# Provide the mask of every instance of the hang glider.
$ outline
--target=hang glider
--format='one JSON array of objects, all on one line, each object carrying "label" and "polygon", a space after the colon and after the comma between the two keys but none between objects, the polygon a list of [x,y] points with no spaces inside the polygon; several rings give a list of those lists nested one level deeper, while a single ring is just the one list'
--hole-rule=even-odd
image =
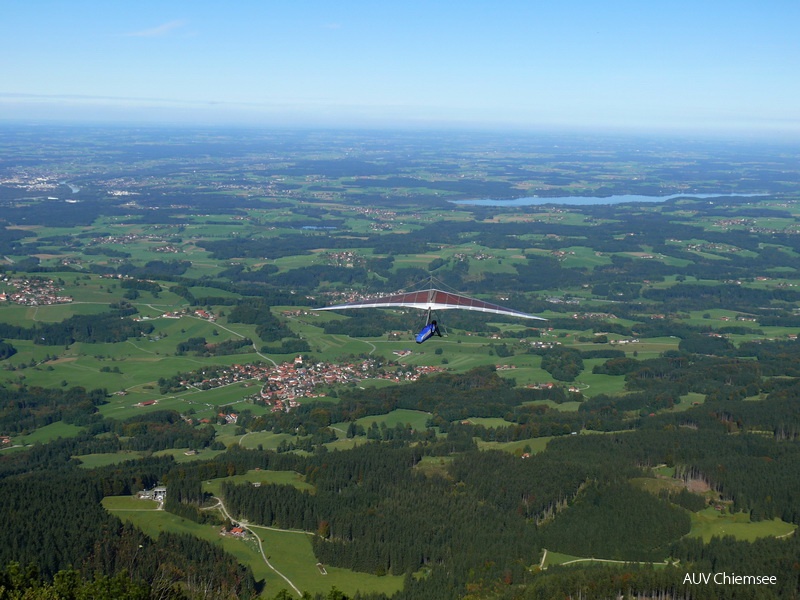
[{"label": "hang glider", "polygon": [[342,310],[364,308],[387,308],[408,307],[427,311],[429,315],[433,311],[457,309],[492,313],[528,319],[542,320],[546,319],[520,311],[466,296],[431,288],[432,289],[396,294],[319,308],[314,310]]}]

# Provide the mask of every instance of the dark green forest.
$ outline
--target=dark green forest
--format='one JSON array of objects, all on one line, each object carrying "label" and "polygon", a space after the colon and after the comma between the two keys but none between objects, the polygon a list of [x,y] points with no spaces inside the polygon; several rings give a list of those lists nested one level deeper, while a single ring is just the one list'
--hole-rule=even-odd
[{"label": "dark green forest", "polygon": [[[208,445],[214,437],[181,439],[183,421],[165,411],[107,426],[105,421],[94,424],[94,434],[50,443],[0,457],[3,529],[8,535],[0,561],[34,565],[37,573],[49,579],[65,569],[76,569],[82,585],[101,585],[92,578],[125,572],[152,584],[169,564],[174,577],[192,579],[193,568],[202,569],[204,555],[221,572],[214,580],[244,596],[257,588],[256,583],[225,563],[218,551],[164,535],[155,542],[106,513],[98,503],[103,496],[129,494],[164,480],[171,490],[167,509],[189,518],[203,518],[198,509],[206,500],[199,482],[256,468],[300,472],[314,488],[314,494],[279,485],[223,485],[223,497],[232,513],[251,522],[315,532],[314,550],[322,563],[373,573],[430,573],[426,578],[407,585],[400,598],[457,598],[476,586],[492,597],[527,597],[533,590],[585,585],[568,569],[552,569],[541,575],[531,570],[544,550],[638,560],[682,559],[700,571],[708,560],[737,569],[751,551],[744,542],[710,547],[681,538],[688,529],[688,511],[699,508],[689,497],[657,496],[631,488],[628,480],[659,464],[675,465],[677,477],[701,478],[754,520],[778,517],[800,524],[797,497],[800,481],[798,448],[786,438],[781,396],[763,402],[775,408],[774,414],[746,410],[749,404],[724,401],[689,410],[679,418],[694,428],[675,428],[675,415],[652,418],[636,430],[612,435],[556,437],[544,452],[525,460],[503,452],[477,451],[472,431],[455,428],[444,438],[374,441],[346,452],[327,452],[319,445],[310,456],[233,448],[214,459],[177,466],[170,458],[146,460],[88,471],[80,470],[71,456],[126,446],[157,448]],[[779,577],[783,591],[798,583],[797,569],[776,571],[781,560],[796,551],[796,537],[759,541],[764,552],[777,557],[769,572]],[[630,590],[653,584],[657,590],[680,589],[679,570],[667,569],[673,578],[637,567],[628,580]],[[452,385],[489,394],[499,386],[491,372],[478,372]],[[619,585],[619,572],[610,568],[595,571],[603,585]],[[427,472],[423,458],[449,457],[444,471]],[[68,405],[81,395],[74,389],[57,401]],[[730,435],[727,423],[738,423],[739,434]],[[760,432],[772,422],[775,430],[769,437]],[[34,521],[39,535],[25,534]],[[58,512],[47,509],[57,500]]]}]

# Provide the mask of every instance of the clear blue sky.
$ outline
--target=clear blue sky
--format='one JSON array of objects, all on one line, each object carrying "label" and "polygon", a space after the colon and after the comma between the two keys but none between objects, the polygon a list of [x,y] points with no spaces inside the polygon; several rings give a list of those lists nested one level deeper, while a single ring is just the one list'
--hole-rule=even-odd
[{"label": "clear blue sky", "polygon": [[800,135],[800,0],[737,1],[675,0],[657,2],[601,0],[449,1],[258,0],[221,1],[10,0],[0,5],[0,120],[41,119],[277,124],[376,125],[543,128],[578,127],[780,132]]}]

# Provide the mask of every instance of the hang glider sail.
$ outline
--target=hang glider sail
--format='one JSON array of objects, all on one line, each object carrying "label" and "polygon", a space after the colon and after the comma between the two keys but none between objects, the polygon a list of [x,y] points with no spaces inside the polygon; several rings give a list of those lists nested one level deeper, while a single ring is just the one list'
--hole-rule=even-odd
[{"label": "hang glider sail", "polygon": [[406,307],[427,311],[426,324],[416,337],[417,343],[422,343],[434,335],[442,336],[436,321],[431,319],[432,313],[436,311],[459,309],[499,314],[528,319],[542,320],[546,319],[520,311],[466,296],[433,288],[423,290],[396,294],[319,308],[318,310],[342,310],[364,308],[389,308]]},{"label": "hang glider sail", "polygon": [[436,311],[456,309],[477,311],[511,316],[528,319],[542,320],[546,319],[520,311],[466,296],[436,289],[427,289],[418,291],[391,295],[320,308],[315,310],[340,310],[364,308],[392,308],[403,307],[414,308],[430,312]]}]

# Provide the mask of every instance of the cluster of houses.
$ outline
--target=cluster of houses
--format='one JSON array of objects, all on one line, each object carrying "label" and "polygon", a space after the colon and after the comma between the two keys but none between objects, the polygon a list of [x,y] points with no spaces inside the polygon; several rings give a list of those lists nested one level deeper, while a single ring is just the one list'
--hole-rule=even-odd
[{"label": "cluster of houses", "polygon": [[575,256],[575,251],[554,250],[549,253],[553,256],[558,260],[561,261],[565,260],[568,256]]},{"label": "cluster of houses", "polygon": [[358,266],[363,266],[366,262],[364,257],[352,251],[334,251],[325,253],[325,257],[328,263],[333,266],[351,268]]},{"label": "cluster of houses", "polygon": [[397,212],[383,209],[367,207],[356,207],[355,212],[364,216],[380,219],[393,220],[397,217]]},{"label": "cluster of houses", "polygon": [[606,320],[617,319],[616,315],[612,313],[596,312],[588,312],[584,313],[573,313],[572,316],[573,319],[599,319]]},{"label": "cluster of houses", "polygon": [[479,261],[486,260],[490,260],[496,258],[495,256],[484,252],[477,252],[472,254],[460,253],[456,253],[452,256],[456,261],[463,262],[471,258]]},{"label": "cluster of houses", "polygon": [[531,340],[529,345],[533,348],[542,349],[550,349],[562,345],[560,342],[554,341],[549,341]]},{"label": "cluster of houses", "polygon": [[752,219],[742,218],[731,218],[729,219],[725,219],[717,220],[714,224],[714,226],[722,228],[727,229],[734,227],[738,228],[739,227],[751,226],[756,223]]},{"label": "cluster of houses", "polygon": [[340,364],[320,362],[306,365],[301,357],[297,357],[292,363],[283,363],[272,369],[259,395],[260,401],[271,406],[273,411],[288,411],[299,404],[297,398],[313,398],[325,395],[316,391],[316,387],[358,382],[363,379],[385,379],[397,382],[417,380],[422,374],[442,370],[438,367],[415,367],[411,370],[399,371],[389,371],[377,359],[365,359],[358,362]]},{"label": "cluster of houses", "polygon": [[147,235],[129,233],[127,234],[116,236],[106,236],[94,238],[90,242],[95,245],[116,244],[124,245],[141,241],[154,242],[165,242],[163,235],[145,234]]},{"label": "cluster of houses", "polygon": [[212,313],[203,309],[196,309],[193,314],[198,318],[204,319],[213,322],[216,320],[216,316]]},{"label": "cluster of houses", "polygon": [[311,310],[301,309],[294,309],[292,310],[285,310],[281,312],[282,316],[289,318],[306,317],[318,317],[319,313],[315,311]]},{"label": "cluster of houses", "polygon": [[[188,309],[183,309],[175,311],[168,311],[161,314],[161,318],[176,319],[189,315],[212,322],[216,322],[217,316],[210,312],[204,309],[196,309],[192,311]],[[137,316],[132,319],[135,321],[142,321],[151,320],[151,318],[146,316]]]},{"label": "cluster of houses", "polygon": [[274,411],[288,411],[299,405],[298,398],[313,398],[325,396],[317,388],[327,386],[358,382],[364,379],[384,379],[396,382],[405,381],[415,381],[423,374],[443,371],[441,367],[414,366],[401,369],[384,364],[376,359],[368,359],[342,364],[322,362],[307,363],[299,355],[294,361],[282,363],[274,366],[261,363],[251,364],[238,364],[215,369],[213,375],[202,370],[187,374],[181,382],[182,386],[209,389],[244,381],[257,380],[264,382],[260,392],[251,399],[255,402],[266,404]]},{"label": "cluster of houses", "polygon": [[[389,210],[364,207],[357,207],[355,212],[364,216],[373,219],[370,223],[370,229],[373,231],[391,231],[393,227],[392,223],[397,219],[397,213]],[[418,218],[418,215],[410,215],[410,219]]]},{"label": "cluster of houses", "polygon": [[157,247],[152,250],[153,252],[158,253],[165,253],[170,254],[181,253],[182,251],[180,248],[174,245],[168,244],[168,245]]},{"label": "cluster of houses", "polygon": [[[325,292],[321,295],[331,302],[341,303],[373,299],[386,295],[382,293],[364,294],[354,290],[348,290],[346,291],[335,291]],[[315,297],[307,297],[311,300],[315,300]]]},{"label": "cluster of houses", "polygon": [[375,232],[384,231],[390,231],[394,228],[390,223],[382,222],[370,222],[370,230]]},{"label": "cluster of houses", "polygon": [[103,279],[112,279],[127,280],[131,280],[134,278],[131,276],[122,274],[114,273],[109,273],[107,274],[102,274],[100,277]]},{"label": "cluster of houses", "polygon": [[32,191],[44,191],[55,190],[60,184],[57,176],[53,175],[43,176],[37,173],[28,173],[24,171],[20,171],[8,177],[0,178],[0,185],[4,185]]},{"label": "cluster of houses", "polygon": [[[545,382],[543,383],[532,383],[525,386],[529,389],[546,390],[553,389],[559,387],[557,383],[551,382]],[[567,388],[567,391],[571,393],[581,393],[581,388],[577,386],[573,385]]]},{"label": "cluster of houses", "polygon": [[50,305],[68,303],[73,301],[73,297],[60,295],[62,288],[58,287],[52,280],[35,278],[12,278],[4,277],[1,281],[14,290],[9,292],[0,292],[0,301],[6,301],[28,306]]},{"label": "cluster of houses", "polygon": [[714,243],[688,243],[686,249],[690,251],[701,252],[711,251],[712,252],[728,252],[733,253],[742,251],[737,247],[726,244]]},{"label": "cluster of houses", "polygon": [[553,304],[561,304],[576,305],[580,304],[580,300],[576,298],[560,297],[554,296],[546,297],[546,301]]}]

